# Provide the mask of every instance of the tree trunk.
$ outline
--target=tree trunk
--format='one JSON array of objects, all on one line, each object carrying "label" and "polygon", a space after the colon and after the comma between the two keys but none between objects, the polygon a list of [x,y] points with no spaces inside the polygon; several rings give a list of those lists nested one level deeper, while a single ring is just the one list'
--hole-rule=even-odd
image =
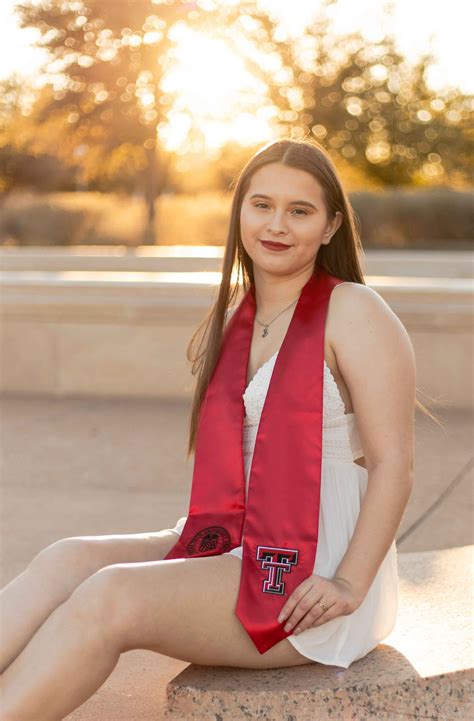
[{"label": "tree trunk", "polygon": [[[147,219],[143,241],[144,245],[155,245],[155,239],[156,223],[155,212],[156,190],[157,185],[156,150],[155,141],[153,141],[153,147],[146,147],[147,164],[145,180],[145,195],[147,207]],[[151,145],[150,141],[147,142]]]}]

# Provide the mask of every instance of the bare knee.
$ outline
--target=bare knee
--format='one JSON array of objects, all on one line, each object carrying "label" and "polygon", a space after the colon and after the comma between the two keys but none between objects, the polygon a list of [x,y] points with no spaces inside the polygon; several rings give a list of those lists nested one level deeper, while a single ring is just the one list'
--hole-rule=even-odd
[{"label": "bare knee", "polygon": [[33,558],[28,567],[31,572],[38,574],[43,578],[60,585],[64,592],[68,595],[84,580],[102,566],[95,550],[95,545],[92,540],[81,537],[68,537],[57,541],[44,548]]},{"label": "bare knee", "polygon": [[126,593],[123,588],[124,568],[120,563],[103,567],[88,577],[76,587],[67,602],[70,611],[74,618],[74,622],[81,623],[89,628],[95,628],[102,638],[107,638],[120,646],[121,639],[130,619],[127,612]]}]

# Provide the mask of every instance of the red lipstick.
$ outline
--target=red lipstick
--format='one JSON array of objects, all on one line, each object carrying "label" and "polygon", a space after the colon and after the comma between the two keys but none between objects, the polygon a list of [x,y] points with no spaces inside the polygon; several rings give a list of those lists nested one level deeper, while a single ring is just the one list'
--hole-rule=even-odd
[{"label": "red lipstick", "polygon": [[270,250],[277,251],[282,251],[287,249],[291,246],[288,245],[276,242],[266,241],[261,240],[262,245],[266,248]]}]

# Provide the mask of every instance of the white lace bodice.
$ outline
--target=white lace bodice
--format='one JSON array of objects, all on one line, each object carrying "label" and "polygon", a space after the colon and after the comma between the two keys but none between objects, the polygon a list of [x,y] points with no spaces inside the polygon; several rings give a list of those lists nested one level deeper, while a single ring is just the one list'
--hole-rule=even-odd
[{"label": "white lace bodice", "polygon": [[[352,461],[363,456],[354,412],[346,415],[345,407],[334,378],[325,360],[324,362],[323,411],[323,433],[322,459],[330,459]],[[244,455],[252,454],[254,447],[260,418],[271,377],[278,354],[278,350],[267,362],[262,365],[248,385],[243,395],[245,410],[243,433],[243,451]]]}]

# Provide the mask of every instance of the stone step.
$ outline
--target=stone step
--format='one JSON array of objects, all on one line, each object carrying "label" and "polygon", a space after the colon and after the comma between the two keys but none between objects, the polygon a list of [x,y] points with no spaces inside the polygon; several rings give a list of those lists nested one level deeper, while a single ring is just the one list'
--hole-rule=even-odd
[{"label": "stone step", "polygon": [[473,639],[472,617],[473,545],[436,551],[399,554],[400,600],[397,624],[389,637],[363,659],[353,662],[349,668],[310,663],[299,667],[261,670],[198,666],[192,664],[168,683],[166,718],[193,721],[330,721],[346,719],[353,721],[404,721],[429,718],[438,721],[467,721],[474,718],[472,655]]}]

